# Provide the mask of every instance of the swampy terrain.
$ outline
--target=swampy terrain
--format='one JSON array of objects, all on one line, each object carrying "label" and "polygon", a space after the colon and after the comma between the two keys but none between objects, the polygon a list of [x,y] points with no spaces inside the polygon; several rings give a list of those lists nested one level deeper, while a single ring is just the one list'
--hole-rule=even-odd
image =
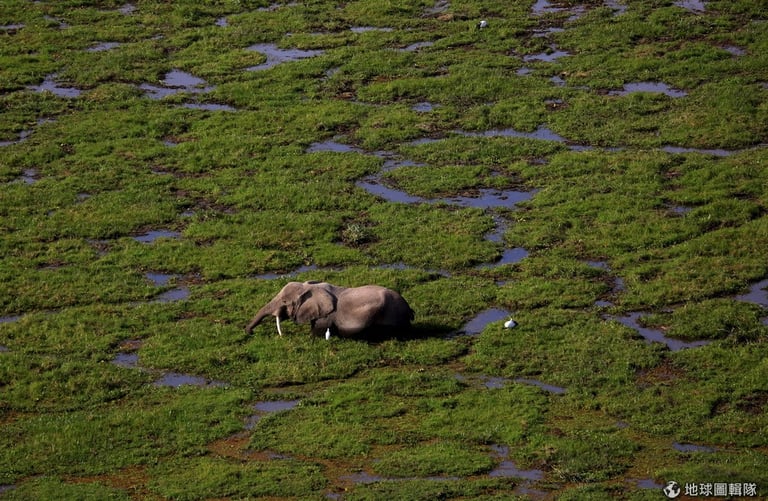
[{"label": "swampy terrain", "polygon": [[[768,491],[768,5],[764,0],[390,0],[308,1],[3,0],[0,14],[0,497],[6,499],[659,499],[665,483],[754,487],[761,497]],[[248,319],[289,280],[325,280],[342,285],[380,284],[400,291],[417,313],[413,329],[374,340],[312,338],[306,325],[264,323],[250,336],[243,332]]]}]

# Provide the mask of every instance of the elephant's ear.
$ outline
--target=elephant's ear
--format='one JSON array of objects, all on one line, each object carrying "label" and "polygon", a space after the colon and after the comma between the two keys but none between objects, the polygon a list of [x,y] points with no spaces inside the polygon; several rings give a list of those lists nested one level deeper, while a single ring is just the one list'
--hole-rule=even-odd
[{"label": "elephant's ear", "polygon": [[314,320],[328,316],[336,309],[336,298],[331,293],[324,289],[319,288],[315,288],[306,291],[298,297],[294,305],[294,321],[298,323],[308,323]]}]

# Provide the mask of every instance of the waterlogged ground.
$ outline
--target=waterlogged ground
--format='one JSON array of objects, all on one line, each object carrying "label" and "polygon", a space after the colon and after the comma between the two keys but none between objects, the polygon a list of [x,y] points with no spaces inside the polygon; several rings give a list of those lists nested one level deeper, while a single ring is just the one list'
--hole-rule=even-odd
[{"label": "waterlogged ground", "polygon": [[[665,482],[755,485],[760,496],[768,492],[768,24],[766,3],[747,0],[680,2],[657,0],[524,1],[443,0],[268,3],[264,1],[6,1],[0,13],[0,497],[10,499],[191,499],[256,497],[318,499],[658,499]],[[285,323],[282,339],[268,321],[250,337],[242,331],[249,317],[288,280],[320,279],[346,285],[376,283],[400,290],[417,312],[414,332],[373,341],[310,338],[307,327]]]}]

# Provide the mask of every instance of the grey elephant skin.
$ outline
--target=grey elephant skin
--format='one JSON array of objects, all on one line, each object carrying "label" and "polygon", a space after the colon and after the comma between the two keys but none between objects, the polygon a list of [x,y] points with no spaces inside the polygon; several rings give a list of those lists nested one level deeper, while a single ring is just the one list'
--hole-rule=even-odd
[{"label": "grey elephant skin", "polygon": [[264,318],[271,315],[275,317],[278,331],[282,335],[280,321],[289,319],[300,324],[310,324],[313,335],[325,335],[327,339],[331,334],[346,337],[356,336],[362,332],[384,328],[405,329],[409,328],[414,317],[414,312],[404,298],[396,291],[377,285],[369,285],[349,288],[336,286],[326,282],[307,281],[309,282],[290,282],[268,303],[262,307],[246,328],[246,332],[250,334],[256,326],[260,324]]}]

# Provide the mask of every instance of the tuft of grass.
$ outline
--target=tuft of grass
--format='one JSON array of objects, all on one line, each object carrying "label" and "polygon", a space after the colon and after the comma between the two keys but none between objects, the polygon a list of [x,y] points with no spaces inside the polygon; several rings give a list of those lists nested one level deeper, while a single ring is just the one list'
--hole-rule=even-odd
[{"label": "tuft of grass", "polygon": [[245,463],[216,458],[203,457],[174,462],[157,467],[150,473],[154,477],[150,489],[160,495],[168,498],[193,500],[215,496],[296,496],[304,498],[313,498],[327,485],[327,480],[322,474],[320,466],[291,459],[274,460],[267,462],[253,462]]},{"label": "tuft of grass", "polygon": [[392,477],[410,477],[447,476],[467,476],[489,471],[493,465],[493,461],[485,451],[472,450],[461,444],[441,441],[433,444],[422,445],[388,453],[374,465],[374,472]]}]

